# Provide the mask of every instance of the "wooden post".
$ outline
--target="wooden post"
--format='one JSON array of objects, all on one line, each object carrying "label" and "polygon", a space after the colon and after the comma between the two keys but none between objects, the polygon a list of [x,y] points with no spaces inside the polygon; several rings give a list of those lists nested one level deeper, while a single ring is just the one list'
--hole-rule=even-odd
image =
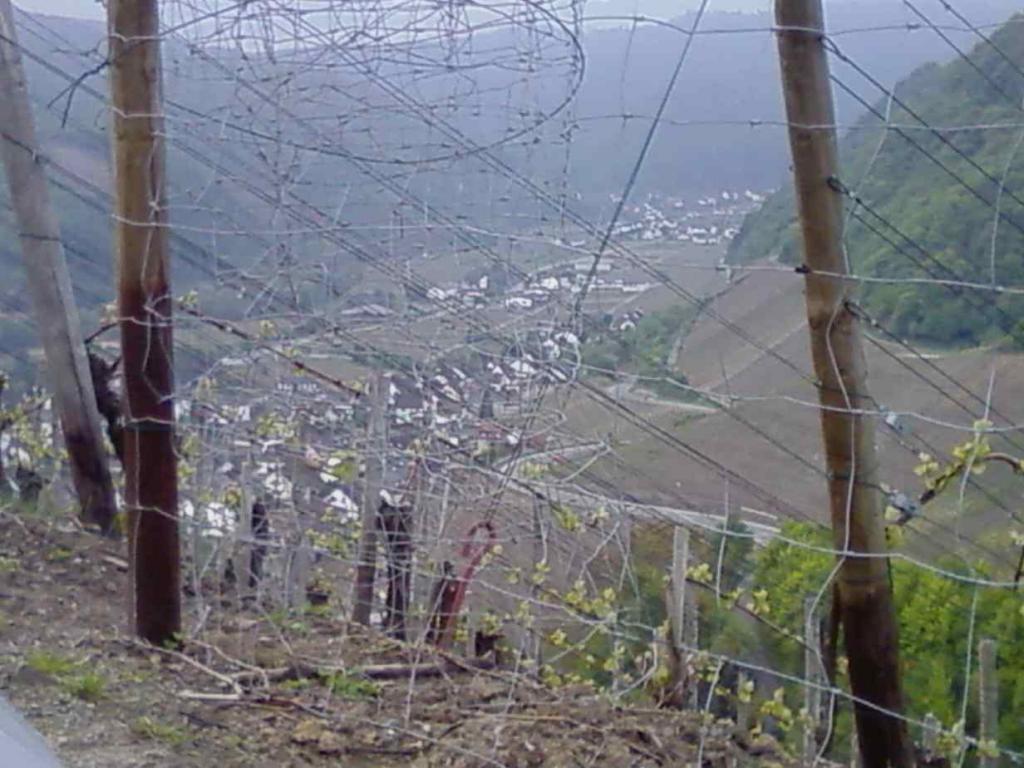
[{"label": "wooden post", "polygon": [[115,533],[116,502],[92,381],[70,279],[62,247],[58,223],[51,201],[35,132],[24,71],[18,46],[10,0],[0,0],[0,132],[4,167],[18,229],[25,272],[36,322],[46,357],[49,378],[68,453],[72,479],[79,500],[81,518],[109,535]]},{"label": "wooden post", "polygon": [[[12,488],[7,477],[2,449],[0,452],[0,501],[6,500],[11,494]],[[11,425],[10,417],[0,415],[0,441],[2,441],[3,436]],[[8,381],[4,374],[0,371],[0,414],[3,410],[2,397],[7,385]]]},{"label": "wooden post", "polygon": [[478,642],[477,634],[480,630],[480,616],[478,611],[471,609],[467,609],[466,614],[466,627],[467,633],[466,638],[465,655],[469,658],[474,658],[479,655],[477,650]]},{"label": "wooden post", "polygon": [[376,372],[370,387],[370,412],[367,428],[365,460],[365,472],[362,505],[362,526],[356,575],[353,621],[369,626],[374,598],[378,545],[378,518],[384,470],[384,452],[386,445],[386,413],[389,396],[389,383],[381,372]]},{"label": "wooden post", "polygon": [[675,526],[673,533],[673,553],[671,577],[672,610],[669,618],[671,623],[673,639],[677,647],[682,645],[684,641],[686,614],[686,584],[689,556],[690,530],[682,526]]},{"label": "wooden post", "polygon": [[[545,520],[543,512],[547,509],[535,495],[532,506],[533,512],[533,563],[546,563],[548,555],[546,532],[544,525]],[[524,642],[529,642],[531,647],[527,648],[528,655],[532,657],[537,669],[542,668],[544,651],[543,638],[536,628],[536,624],[526,628]],[[542,602],[540,585],[535,582],[531,582],[530,593],[531,600]]]},{"label": "wooden post", "polygon": [[913,753],[904,720],[897,631],[890,588],[874,442],[873,418],[850,412],[873,407],[866,389],[866,368],[858,319],[847,304],[849,283],[840,277],[847,273],[843,243],[843,208],[841,194],[833,189],[838,170],[835,119],[825,47],[821,0],[776,0],[779,51],[805,263],[806,301],[813,362],[818,382],[835,548],[865,556],[840,556],[838,588],[852,694],[874,706],[856,705],[855,713],[864,768],[912,765]]},{"label": "wooden post", "polygon": [[[689,650],[688,655],[692,658],[696,655],[699,644],[699,608],[696,589],[687,589],[684,597],[685,613],[683,624],[684,631],[683,642]],[[689,708],[697,710],[700,706],[699,697],[700,691],[699,676],[691,675],[689,680],[687,702]]]},{"label": "wooden post", "polygon": [[980,717],[979,738],[983,743],[982,756],[979,762],[981,768],[998,768],[998,757],[991,756],[990,751],[998,744],[998,725],[999,719],[997,665],[997,647],[994,640],[986,638],[980,641],[978,646],[979,666],[979,713]]},{"label": "wooden post", "polygon": [[383,502],[378,513],[379,533],[383,533],[387,575],[386,607],[383,624],[387,632],[393,637],[402,641],[406,640],[408,615],[412,551],[413,553],[412,532],[413,509],[408,505],[399,503],[396,507]]},{"label": "wooden post", "polygon": [[307,591],[313,566],[313,553],[308,536],[305,531],[300,531],[293,550],[290,554],[285,584],[286,594],[286,604],[289,608],[301,610],[307,603]]},{"label": "wooden post", "polygon": [[107,434],[115,454],[123,469],[124,461],[123,405],[120,396],[115,392],[111,382],[115,374],[116,366],[109,363],[97,353],[88,350],[87,354],[97,407],[100,415],[106,422]]},{"label": "wooden post", "polygon": [[804,606],[805,680],[807,684],[804,689],[804,706],[807,717],[804,727],[803,757],[805,766],[812,766],[816,760],[818,748],[817,739],[817,728],[821,718],[822,693],[820,688],[823,678],[821,672],[820,649],[821,645],[820,626],[814,613],[815,597],[806,597]]},{"label": "wooden post", "polygon": [[929,712],[925,717],[922,733],[922,745],[925,757],[929,759],[936,756],[938,737],[941,727],[939,720],[934,714]]},{"label": "wooden post", "polygon": [[[221,540],[227,559],[227,564],[235,573],[235,578],[232,584],[236,598],[242,603],[251,600],[252,592],[249,587],[252,577],[251,573],[252,537],[252,511],[250,491],[251,484],[250,471],[251,462],[242,458],[238,488],[237,507],[234,511],[235,524],[232,535]],[[214,474],[213,459],[202,456],[196,474],[208,472],[211,478]],[[196,429],[196,424],[189,419],[192,430]]]},{"label": "wooden post", "polygon": [[443,645],[450,622],[454,620],[452,608],[456,601],[458,588],[457,577],[453,564],[446,560],[442,562],[440,572],[432,588],[431,597],[431,607],[427,623],[426,642],[433,645]]},{"label": "wooden post", "polygon": [[258,593],[263,576],[263,565],[267,552],[267,543],[270,538],[270,527],[266,506],[261,500],[257,499],[251,506],[250,520],[251,532],[253,543],[250,550],[248,587],[252,592],[254,597],[258,598]]},{"label": "wooden post", "polygon": [[724,500],[723,509],[722,532],[719,543],[716,566],[715,587],[716,605],[721,606],[722,586],[722,577],[728,540],[730,533],[730,518],[731,508],[729,498],[729,484],[727,478],[724,483]]},{"label": "wooden post", "polygon": [[158,0],[108,0],[111,105],[113,116],[113,154],[115,178],[115,233],[125,415],[125,492],[135,630],[145,640],[160,644],[172,641],[180,630],[180,592],[177,470],[172,347],[172,298],[169,283],[164,132],[162,112]]},{"label": "wooden post", "polygon": [[673,533],[673,555],[669,587],[667,595],[669,626],[668,656],[670,675],[669,687],[666,703],[679,708],[685,707],[696,708],[698,692],[694,679],[689,675],[687,661],[692,654],[697,642],[696,603],[691,590],[687,590],[687,575],[689,560],[690,530],[682,526],[675,526]]},{"label": "wooden post", "polygon": [[736,730],[738,736],[745,739],[749,735],[751,727],[751,719],[753,708],[753,704],[752,697],[748,699],[748,695],[745,689],[748,685],[749,678],[747,674],[741,671],[738,675],[737,680]]}]

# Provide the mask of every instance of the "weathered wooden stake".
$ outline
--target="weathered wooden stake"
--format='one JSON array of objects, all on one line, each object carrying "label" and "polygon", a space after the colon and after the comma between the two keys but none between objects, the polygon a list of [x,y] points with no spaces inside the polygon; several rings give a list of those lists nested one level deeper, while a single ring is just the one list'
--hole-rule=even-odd
[{"label": "weathered wooden stake", "polygon": [[362,506],[362,525],[356,576],[353,621],[369,626],[373,607],[378,547],[378,518],[384,470],[384,454],[386,446],[386,413],[389,396],[389,383],[381,372],[377,372],[370,385],[370,413],[367,427],[365,459],[365,470]]},{"label": "weathered wooden stake", "polygon": [[671,626],[674,644],[678,647],[685,643],[687,610],[686,601],[686,584],[689,558],[690,530],[682,526],[675,526],[673,534],[673,554],[671,576],[672,609],[669,617]]},{"label": "weathered wooden stake", "polygon": [[866,389],[866,368],[858,318],[850,306],[843,238],[843,203],[840,191],[836,133],[821,0],[775,0],[779,53],[803,244],[807,310],[814,370],[817,377],[828,476],[834,547],[853,556],[839,555],[838,587],[852,693],[867,704],[854,707],[864,768],[908,767],[913,764],[913,749],[902,714],[903,700],[898,647],[898,635],[890,587],[874,441],[874,418],[861,413],[874,407]]},{"label": "weathered wooden stake", "polygon": [[670,676],[669,689],[666,703],[676,707],[697,708],[699,691],[695,680],[688,673],[687,658],[691,656],[698,643],[698,622],[696,598],[693,590],[687,589],[687,575],[689,560],[690,530],[682,526],[675,526],[673,534],[673,556],[667,600],[669,620],[668,656]]},{"label": "weathered wooden stake", "polygon": [[744,737],[748,736],[750,731],[752,718],[753,704],[752,697],[748,699],[748,695],[745,690],[749,681],[748,675],[743,672],[739,672],[737,679],[736,731],[740,737]]},{"label": "weathered wooden stake", "polygon": [[722,588],[722,578],[730,530],[731,507],[729,499],[729,483],[727,478],[724,483],[724,495],[722,529],[722,533],[719,543],[716,568],[715,585],[716,604],[721,606]]},{"label": "weathered wooden stake", "polygon": [[478,644],[478,634],[480,630],[480,615],[478,611],[471,608],[466,611],[466,627],[467,631],[465,656],[472,658],[478,656],[477,648]]},{"label": "weathered wooden stake", "polygon": [[172,299],[169,282],[168,222],[165,188],[166,181],[158,0],[108,0],[110,74],[115,198],[115,233],[125,415],[125,501],[130,555],[132,606],[136,633],[152,643],[161,644],[175,640],[181,628],[179,532],[177,514],[178,501],[173,372]]},{"label": "weathered wooden stake", "polygon": [[[12,488],[7,477],[3,454],[0,450],[0,500],[4,500],[10,496]],[[0,416],[0,440],[11,425],[11,420],[9,416]],[[0,412],[2,412],[2,397],[8,382],[6,376],[0,372]]]},{"label": "weathered wooden stake", "polygon": [[994,640],[986,638],[980,641],[978,646],[979,666],[979,708],[980,720],[979,737],[983,744],[982,755],[979,761],[981,768],[997,768],[999,761],[997,757],[991,755],[991,751],[998,743],[998,727],[999,717],[997,663],[997,646]]},{"label": "weathered wooden stake", "polygon": [[[699,607],[696,588],[686,590],[685,601],[684,644],[690,649],[689,653],[691,657],[696,654],[696,650],[699,646]],[[693,675],[689,681],[687,705],[692,709],[696,709],[700,707],[699,697],[700,693],[699,676]]]},{"label": "weathered wooden stake", "polygon": [[820,625],[814,612],[815,602],[814,597],[806,597],[804,606],[805,680],[807,684],[804,688],[804,705],[808,719],[804,725],[803,757],[805,766],[810,766],[814,764],[818,752],[817,729],[821,719],[822,693],[820,686],[823,680],[819,655],[821,646]]},{"label": "weathered wooden stake", "polygon": [[104,534],[115,534],[116,501],[88,363],[69,273],[65,262],[58,222],[51,201],[44,169],[44,159],[40,156],[10,0],[0,1],[0,147],[20,239],[25,272],[35,318],[46,357],[49,381],[61,425],[82,520],[97,525]]},{"label": "weathered wooden stake", "polygon": [[253,542],[250,551],[249,579],[248,584],[250,589],[254,591],[254,596],[258,596],[258,591],[263,575],[263,563],[267,553],[267,543],[270,537],[270,526],[266,506],[262,501],[257,500],[252,503],[250,518],[251,531]]},{"label": "weathered wooden stake", "polygon": [[302,531],[298,536],[289,558],[286,585],[286,603],[290,608],[297,609],[304,607],[307,601],[307,587],[309,587],[314,557],[313,550],[306,532]]},{"label": "weathered wooden stake", "polygon": [[116,365],[108,363],[101,355],[89,350],[87,353],[96,402],[99,414],[106,422],[107,434],[115,454],[123,469],[124,463],[124,452],[123,405],[120,397],[114,389],[112,383],[116,370]]},{"label": "weathered wooden stake", "polygon": [[433,645],[441,645],[447,632],[447,628],[454,619],[451,606],[455,603],[458,589],[457,576],[451,561],[446,560],[442,562],[440,571],[432,588],[429,614],[427,626],[426,643]]},{"label": "weathered wooden stake", "polygon": [[934,714],[929,712],[924,718],[922,732],[921,745],[926,759],[931,759],[936,756],[936,752],[938,740],[938,736],[941,729],[941,725],[938,719]]},{"label": "weathered wooden stake", "polygon": [[[549,509],[539,498],[534,497],[532,506],[533,516],[533,563],[547,562],[548,551],[545,524],[545,512]],[[523,650],[525,655],[533,659],[537,669],[541,669],[543,664],[544,648],[542,634],[534,627],[528,627],[523,634]],[[530,588],[530,599],[535,600],[540,600],[541,589],[539,583],[533,582]]]},{"label": "weathered wooden stake", "polygon": [[386,560],[387,588],[384,619],[383,623],[386,630],[393,637],[400,640],[406,640],[413,544],[412,539],[413,509],[407,505],[400,504],[396,507],[382,502],[378,516],[378,521],[384,540]]}]

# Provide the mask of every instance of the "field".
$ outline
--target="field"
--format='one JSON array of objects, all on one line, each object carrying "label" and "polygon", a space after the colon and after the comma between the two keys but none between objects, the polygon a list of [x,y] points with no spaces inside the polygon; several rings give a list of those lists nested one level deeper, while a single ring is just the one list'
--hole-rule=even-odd
[{"label": "field", "polygon": [[[801,276],[786,271],[754,270],[740,276],[708,305],[682,343],[677,365],[693,387],[714,395],[724,406],[716,413],[633,400],[627,403],[637,414],[668,433],[659,437],[579,395],[572,397],[569,420],[587,436],[610,438],[615,451],[591,470],[622,492],[668,505],[720,511],[727,493],[733,509],[743,508],[746,519],[763,520],[765,514],[827,522],[828,512],[816,392],[813,386]],[[882,483],[915,499],[924,489],[914,471],[922,451],[941,457],[971,437],[972,422],[983,416],[986,393],[992,382],[991,419],[998,427],[1024,422],[1024,408],[1016,394],[1024,382],[1024,355],[975,350],[913,352],[876,332],[866,339],[869,387],[881,411],[892,411],[895,428],[880,417],[875,420]],[[927,555],[950,549],[972,559],[983,557],[1009,563],[1015,555],[999,538],[1014,514],[1019,482],[1008,468],[995,468],[965,488],[962,497],[954,491],[929,504],[915,526],[926,532]],[[1020,456],[1021,441],[996,438],[993,444]],[[728,486],[708,462],[728,468],[733,477]],[[707,293],[716,282],[698,280],[685,286]],[[984,550],[970,542],[983,540]]]}]

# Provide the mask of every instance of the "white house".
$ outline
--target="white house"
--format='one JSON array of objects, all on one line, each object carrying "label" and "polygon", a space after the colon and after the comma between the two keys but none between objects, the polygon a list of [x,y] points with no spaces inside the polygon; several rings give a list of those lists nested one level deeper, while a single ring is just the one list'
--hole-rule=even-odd
[{"label": "white house", "polygon": [[528,309],[533,307],[533,299],[523,296],[513,296],[506,299],[505,304],[506,308],[513,309]]}]

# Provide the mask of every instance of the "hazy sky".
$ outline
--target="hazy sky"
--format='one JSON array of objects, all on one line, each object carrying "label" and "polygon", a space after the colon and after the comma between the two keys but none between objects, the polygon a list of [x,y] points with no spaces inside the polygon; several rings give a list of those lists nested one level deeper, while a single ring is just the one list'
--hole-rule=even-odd
[{"label": "hazy sky", "polygon": [[[64,16],[98,19],[104,18],[103,5],[97,0],[15,0],[15,5],[25,10]],[[699,6],[699,0],[616,0],[615,5],[620,8],[625,7],[642,13],[646,12],[659,16],[664,15],[670,7],[674,15]],[[771,0],[710,0],[709,10],[768,10],[771,5]],[[603,4],[599,1],[590,3],[592,10],[596,10]]]},{"label": "hazy sky", "polygon": [[28,11],[46,13],[54,15],[99,19],[104,18],[104,7],[94,0],[14,0],[14,4],[18,7]]}]

